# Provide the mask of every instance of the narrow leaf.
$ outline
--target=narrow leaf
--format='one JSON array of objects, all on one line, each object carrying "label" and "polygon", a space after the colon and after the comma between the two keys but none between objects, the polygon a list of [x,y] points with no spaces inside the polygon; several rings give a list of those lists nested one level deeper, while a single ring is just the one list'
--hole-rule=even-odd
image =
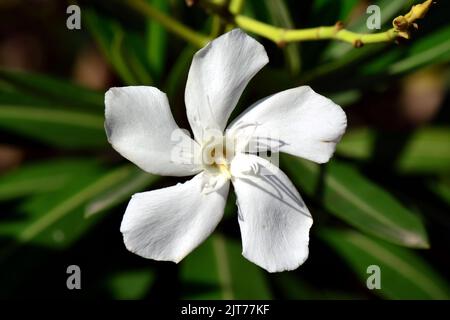
[{"label": "narrow leaf", "polygon": [[[265,4],[268,8],[268,12],[273,24],[280,27],[288,29],[292,29],[295,27],[292,20],[290,13],[288,9],[283,1],[277,1],[265,0]],[[290,43],[283,49],[286,60],[290,71],[293,76],[297,75],[300,71],[301,66],[300,51],[300,47],[298,43]]]},{"label": "narrow leaf", "polygon": [[181,265],[181,276],[184,286],[184,298],[195,299],[270,299],[271,295],[265,278],[262,270],[244,258],[241,254],[241,249],[239,244],[235,241],[224,237],[216,233],[209,239],[186,258]]},{"label": "narrow leaf", "polygon": [[424,261],[417,255],[413,251],[390,244],[364,235],[355,231],[346,231],[329,229],[321,230],[319,235],[328,245],[336,250],[349,265],[365,285],[367,280],[370,275],[366,269],[373,264],[380,268],[380,279],[381,289],[374,289],[372,292],[388,299],[450,299],[450,290],[446,285],[447,282],[443,279]]},{"label": "narrow leaf", "polygon": [[142,191],[146,187],[148,187],[158,181],[160,177],[158,176],[151,175],[131,165],[127,176],[115,186],[109,189],[103,193],[92,199],[86,207],[86,217],[105,211],[129,199],[134,193]]},{"label": "narrow leaf", "polygon": [[[26,95],[34,96],[54,105],[67,105],[94,111],[102,111],[104,107],[104,97],[102,93],[85,88],[69,82],[63,79],[55,78],[45,75],[26,72],[8,70],[4,69],[0,69],[0,81],[7,84],[22,96]],[[2,95],[0,93],[0,102]]]},{"label": "narrow leaf", "polygon": [[30,138],[39,141],[65,149],[99,147],[106,145],[106,141],[103,124],[104,120],[102,116],[96,114],[66,110],[50,107],[23,106],[11,105],[0,105],[0,127],[13,132]]},{"label": "narrow leaf", "polygon": [[98,14],[93,10],[87,10],[85,14],[88,29],[89,29],[105,57],[123,81],[128,85],[149,84],[152,82],[152,78],[146,67],[146,63],[143,59],[144,55],[138,53],[145,52],[144,42],[142,39],[138,39],[130,33],[124,30],[118,22],[112,19],[109,19]]},{"label": "narrow leaf", "polygon": [[382,133],[367,129],[358,129],[347,132],[337,147],[337,152],[342,155],[360,160],[367,161],[371,160],[379,164],[390,167],[402,173],[431,173],[450,172],[450,146],[448,142],[450,141],[450,129],[442,127],[426,127],[412,132],[403,134],[395,133]]},{"label": "narrow leaf", "polygon": [[407,72],[428,65],[439,63],[446,63],[450,61],[450,27],[445,27],[423,38],[424,39],[418,39],[408,48],[407,53],[402,54],[404,58],[388,66],[388,73],[394,75]]},{"label": "narrow leaf", "polygon": [[[158,23],[153,19],[149,19],[147,23],[146,41],[148,62],[152,71],[155,76],[161,77],[165,64],[166,60],[167,42],[167,32],[162,25]],[[147,0],[151,5],[161,11],[161,12],[168,13],[168,2],[165,0]]]},{"label": "narrow leaf", "polygon": [[393,243],[409,247],[424,248],[428,247],[427,235],[423,224],[420,218],[405,207],[391,195],[380,187],[366,178],[350,165],[337,161],[333,161],[321,170],[319,166],[311,162],[290,156],[282,157],[286,168],[295,182],[300,186],[302,191],[317,198],[329,212],[353,226],[365,232]]},{"label": "narrow leaf", "polygon": [[26,244],[31,244],[45,246],[51,248],[66,248],[75,241],[97,221],[100,215],[95,219],[84,219],[85,204],[99,194],[114,186],[128,175],[130,168],[125,166],[106,173],[100,168],[80,167],[77,171],[77,177],[66,184],[58,190],[48,194],[36,195],[28,201],[24,202],[20,209],[22,216],[18,219],[4,221],[0,226],[0,238],[7,239],[0,249],[0,260],[5,259]]},{"label": "narrow leaf", "polygon": [[41,162],[36,162],[24,165],[12,171],[0,176],[0,200],[4,200],[3,201],[35,194],[46,193],[57,190],[65,185],[77,175],[77,171],[81,168],[93,168],[97,165],[95,161],[83,159],[59,159],[57,160],[49,160]]}]

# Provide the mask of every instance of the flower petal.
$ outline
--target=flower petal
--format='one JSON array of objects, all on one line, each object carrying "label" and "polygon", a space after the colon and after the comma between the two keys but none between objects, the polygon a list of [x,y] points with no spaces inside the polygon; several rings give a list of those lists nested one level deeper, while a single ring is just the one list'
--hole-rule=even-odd
[{"label": "flower petal", "polygon": [[246,258],[270,272],[276,272],[297,269],[308,257],[309,230],[312,224],[312,217],[299,194],[287,176],[279,169],[266,160],[254,155],[240,154],[233,159],[231,166],[231,171],[234,177],[233,184],[236,193],[239,215],[239,222],[243,245],[243,254]]},{"label": "flower petal", "polygon": [[110,88],[105,96],[105,114],[106,120],[105,124],[108,140],[120,154],[144,170],[153,174],[179,176],[192,175],[200,171],[201,167],[195,157],[200,155],[198,144],[177,126],[171,113],[167,97],[164,93],[153,87],[137,86]]},{"label": "flower petal", "polygon": [[231,124],[227,132],[239,137],[238,140],[245,141],[252,140],[253,142],[258,141],[258,145],[268,145],[272,152],[284,152],[323,164],[328,161],[334,153],[336,145],[340,140],[345,131],[347,122],[345,113],[342,108],[329,99],[316,93],[308,86],[302,86],[277,93],[254,104]]},{"label": "flower petal", "polygon": [[229,188],[229,181],[216,191],[207,194],[201,191],[207,178],[207,173],[202,172],[187,182],[170,187],[142,193],[135,194],[128,205],[120,229],[123,234],[125,244],[127,249],[143,257],[158,260],[179,262],[210,235],[222,218]]},{"label": "flower petal", "polygon": [[210,42],[207,46],[197,52],[194,57],[190,68],[185,91],[185,100],[188,118],[196,140],[201,141],[204,129],[217,129],[223,132],[229,117],[247,84],[254,75],[269,61],[264,47],[254,39],[247,35],[239,29],[235,29]]}]

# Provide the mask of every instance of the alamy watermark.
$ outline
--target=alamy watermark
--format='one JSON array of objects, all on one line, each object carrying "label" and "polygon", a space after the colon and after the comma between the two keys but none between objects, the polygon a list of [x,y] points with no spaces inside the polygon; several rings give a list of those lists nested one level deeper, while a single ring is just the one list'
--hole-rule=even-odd
[{"label": "alamy watermark", "polygon": [[69,290],[73,290],[75,289],[80,290],[81,288],[81,270],[79,266],[77,265],[71,265],[67,267],[66,272],[66,273],[70,275],[68,276],[66,281],[66,285]]},{"label": "alamy watermark", "polygon": [[81,28],[81,10],[79,6],[75,5],[71,5],[67,7],[66,12],[66,13],[70,15],[67,17],[66,23],[66,27],[70,30],[80,30]]},{"label": "alamy watermark", "polygon": [[371,15],[366,19],[366,25],[369,30],[377,30],[381,29],[381,10],[379,6],[377,5],[371,5],[367,7],[366,12],[366,13]]},{"label": "alamy watermark", "polygon": [[369,274],[369,275],[366,281],[366,285],[369,290],[380,289],[381,289],[381,268],[377,265],[371,265],[367,267],[366,273]]}]

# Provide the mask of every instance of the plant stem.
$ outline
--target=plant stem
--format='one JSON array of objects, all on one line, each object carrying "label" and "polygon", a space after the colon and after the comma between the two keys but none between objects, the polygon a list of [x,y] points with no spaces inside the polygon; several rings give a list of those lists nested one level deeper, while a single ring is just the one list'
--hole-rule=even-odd
[{"label": "plant stem", "polygon": [[271,25],[251,18],[244,15],[237,14],[229,9],[207,0],[198,0],[199,4],[203,6],[207,9],[219,15],[224,19],[238,27],[273,41],[281,46],[289,42],[309,41],[329,39],[334,39],[353,44],[356,47],[360,47],[365,44],[393,41],[399,37],[405,38],[409,38],[409,32],[413,27],[417,27],[414,22],[418,19],[423,18],[432,3],[432,0],[428,0],[420,4],[413,6],[410,11],[404,16],[400,16],[394,19],[392,28],[384,32],[365,34],[361,34],[344,29],[343,24],[339,22],[332,26],[322,26],[313,28],[299,29],[294,30],[276,27]]},{"label": "plant stem", "polygon": [[[390,42],[400,37],[408,39],[410,30],[417,27],[415,23],[416,20],[424,17],[432,3],[432,0],[428,0],[420,4],[413,6],[409,12],[403,16],[399,16],[394,19],[392,28],[384,32],[361,34],[344,29],[343,24],[339,22],[332,26],[322,26],[313,28],[297,29],[289,29],[277,27],[251,18],[240,14],[241,13],[245,0],[192,0],[192,4],[197,2],[208,10],[213,14],[221,17],[225,23],[231,24],[258,35],[273,41],[279,45],[282,46],[289,42],[310,41],[332,39],[350,43],[355,47],[359,47],[371,43]],[[211,38],[195,31],[158,10],[144,0],[127,0],[128,5],[138,11],[162,24],[168,30],[198,47],[203,47]],[[213,36],[219,29],[219,23],[215,22],[215,27],[213,31]]]},{"label": "plant stem", "polygon": [[301,41],[308,41],[328,39],[335,39],[351,43],[357,47],[367,43],[385,42],[395,39],[397,32],[394,28],[384,32],[371,34],[360,34],[342,28],[340,24],[337,24],[333,26],[323,26],[319,27],[293,30],[275,27],[271,25],[263,23],[247,17],[239,15],[234,20],[237,26],[241,27],[241,28],[269,39],[280,45],[290,42]]},{"label": "plant stem", "polygon": [[127,0],[126,2],[129,6],[147,16],[157,21],[162,25],[169,31],[182,38],[194,45],[200,48],[206,45],[211,39],[204,35],[195,31],[174,19],[160,11],[148,3],[143,0]]}]

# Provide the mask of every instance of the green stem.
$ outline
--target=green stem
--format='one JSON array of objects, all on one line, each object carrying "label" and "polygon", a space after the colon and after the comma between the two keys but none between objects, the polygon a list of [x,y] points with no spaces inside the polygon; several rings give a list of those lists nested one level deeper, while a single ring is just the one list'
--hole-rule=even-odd
[{"label": "green stem", "polygon": [[243,29],[269,39],[280,45],[290,42],[332,39],[339,40],[350,43],[357,47],[367,43],[387,42],[394,40],[398,32],[393,28],[392,28],[385,32],[370,34],[360,34],[344,29],[338,24],[331,26],[322,26],[320,27],[292,30],[276,27],[253,19],[242,15],[238,15],[234,19],[235,24],[239,27]]},{"label": "green stem", "polygon": [[[226,23],[234,25],[243,29],[271,40],[279,45],[283,45],[289,42],[308,41],[332,39],[350,43],[357,47],[370,43],[389,42],[394,40],[398,37],[409,38],[409,31],[412,26],[416,26],[414,21],[418,19],[423,18],[432,3],[432,0],[428,0],[411,8],[410,12],[403,16],[396,17],[393,22],[394,27],[384,32],[369,34],[361,34],[344,29],[342,23],[337,23],[333,26],[322,26],[313,28],[299,29],[294,30],[276,27],[253,19],[240,14],[244,4],[244,0],[230,0],[230,2],[223,0],[196,0],[196,2],[203,6],[213,14],[220,16]],[[158,10],[143,0],[127,0],[128,5],[141,12],[145,15],[159,22],[170,31],[198,47],[202,47],[212,39],[193,30]],[[217,32],[216,28],[213,32]]]},{"label": "green stem", "polygon": [[360,47],[365,44],[372,43],[389,42],[394,40],[399,37],[408,39],[410,30],[418,25],[414,24],[416,20],[424,17],[432,3],[432,0],[427,0],[420,4],[413,6],[409,12],[404,16],[399,16],[393,20],[393,28],[384,32],[369,34],[361,34],[344,29],[342,23],[337,23],[333,26],[322,26],[313,28],[299,29],[295,30],[277,27],[251,18],[238,13],[242,8],[243,0],[231,0],[235,3],[227,7],[218,0],[197,0],[198,4],[202,6],[207,10],[222,17],[228,23],[273,41],[279,45],[283,45],[289,42],[310,41],[329,39],[334,39],[353,44],[356,47]]},{"label": "green stem", "polygon": [[211,39],[208,37],[191,29],[183,24],[163,13],[143,0],[127,0],[127,4],[131,7],[145,15],[157,21],[162,25],[169,31],[191,43],[196,46],[200,48],[206,45]]}]

